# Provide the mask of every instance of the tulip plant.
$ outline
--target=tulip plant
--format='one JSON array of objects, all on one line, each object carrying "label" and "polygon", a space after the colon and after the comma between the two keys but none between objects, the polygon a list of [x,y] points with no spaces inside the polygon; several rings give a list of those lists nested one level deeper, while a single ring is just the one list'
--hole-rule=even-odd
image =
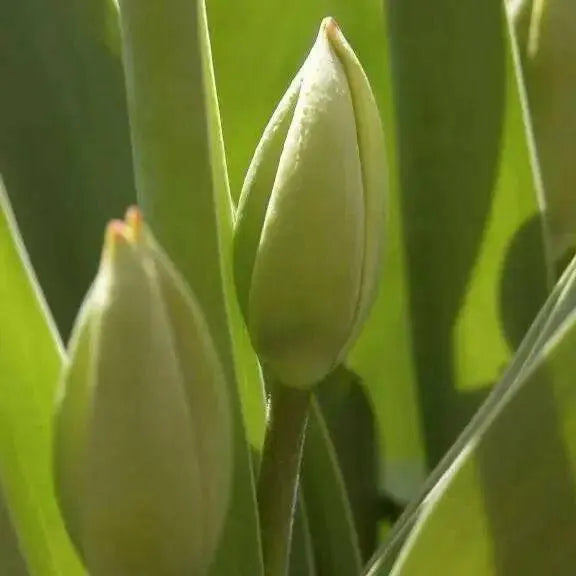
[{"label": "tulip plant", "polygon": [[573,576],[576,559],[576,261],[575,101],[576,11],[571,0],[308,1],[300,3],[230,0],[61,0],[57,5],[38,0],[0,1],[3,86],[0,99],[0,269],[0,575],[19,576]]}]

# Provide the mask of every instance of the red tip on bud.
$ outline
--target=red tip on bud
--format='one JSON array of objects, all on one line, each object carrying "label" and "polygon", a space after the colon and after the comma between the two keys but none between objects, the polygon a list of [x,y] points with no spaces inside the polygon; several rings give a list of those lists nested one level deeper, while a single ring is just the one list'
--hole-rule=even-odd
[{"label": "red tip on bud", "polygon": [[127,235],[126,225],[124,221],[115,219],[109,222],[107,229],[107,237],[111,242],[124,241],[128,240]]},{"label": "red tip on bud", "polygon": [[107,226],[105,237],[105,246],[102,255],[103,258],[108,258],[113,255],[117,245],[122,242],[129,242],[130,239],[127,233],[127,228],[124,221],[115,219],[109,222]]},{"label": "red tip on bud", "polygon": [[327,36],[332,36],[340,33],[340,29],[338,24],[336,20],[332,17],[325,17],[321,25],[325,32]]},{"label": "red tip on bud", "polygon": [[111,251],[118,242],[125,242],[133,244],[139,241],[141,234],[143,218],[141,212],[138,207],[132,206],[127,210],[124,221],[116,219],[111,221],[108,225],[106,235],[106,241],[107,251]]},{"label": "red tip on bud", "polygon": [[137,206],[132,206],[128,208],[125,217],[125,221],[128,231],[130,238],[133,242],[137,242],[140,238],[141,234],[143,218],[142,214],[140,210]]}]

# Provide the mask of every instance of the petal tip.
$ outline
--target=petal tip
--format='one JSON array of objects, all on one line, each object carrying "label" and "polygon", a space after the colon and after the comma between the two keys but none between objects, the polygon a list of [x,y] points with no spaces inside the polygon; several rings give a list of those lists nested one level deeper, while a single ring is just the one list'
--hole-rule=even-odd
[{"label": "petal tip", "polygon": [[126,212],[125,219],[127,233],[133,242],[138,242],[141,237],[143,218],[141,210],[136,206],[130,206]]},{"label": "petal tip", "polygon": [[337,22],[334,18],[329,16],[329,17],[324,18],[321,24],[321,29],[323,30],[327,37],[334,39],[336,37],[341,34],[340,28]]}]

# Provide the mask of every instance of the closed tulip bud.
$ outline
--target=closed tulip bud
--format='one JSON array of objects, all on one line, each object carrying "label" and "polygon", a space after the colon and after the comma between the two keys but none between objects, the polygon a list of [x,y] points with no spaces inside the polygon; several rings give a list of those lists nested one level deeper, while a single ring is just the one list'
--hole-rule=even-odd
[{"label": "closed tulip bud", "polygon": [[127,222],[114,222],[109,225],[101,265],[94,284],[83,305],[72,335],[68,364],[65,368],[55,418],[55,466],[56,490],[68,531],[92,576],[175,576],[204,574],[214,554],[227,508],[231,475],[231,431],[229,407],[223,372],[200,308],[170,261],[160,250],[134,210],[127,215]]},{"label": "closed tulip bud", "polygon": [[552,247],[555,257],[561,257],[566,249],[576,247],[576,37],[576,3],[572,0],[533,0],[527,48],[524,63],[529,105],[534,129],[537,150],[545,192],[549,226],[552,238]]},{"label": "closed tulip bud", "polygon": [[240,303],[253,344],[263,363],[286,385],[308,387],[320,380],[341,361],[361,328],[375,296],[382,257],[386,180],[384,140],[378,110],[368,81],[358,60],[333,19],[327,18],[322,23],[318,37],[307,59],[278,106],[265,130],[248,171],[241,195],[235,231],[235,280]]}]

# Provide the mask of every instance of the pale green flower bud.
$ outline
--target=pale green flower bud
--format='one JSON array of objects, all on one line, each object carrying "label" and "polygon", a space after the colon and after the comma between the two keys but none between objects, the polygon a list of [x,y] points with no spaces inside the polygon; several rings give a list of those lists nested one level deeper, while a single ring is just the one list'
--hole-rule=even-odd
[{"label": "pale green flower bud", "polygon": [[572,0],[533,0],[527,48],[524,63],[529,105],[533,123],[537,150],[546,197],[548,221],[552,238],[553,255],[558,259],[566,249],[576,247],[576,51],[576,2]]},{"label": "pale green flower bud", "polygon": [[78,317],[71,341],[69,361],[65,369],[57,407],[55,425],[55,466],[56,490],[68,531],[92,576],[174,576],[205,574],[218,542],[229,499],[232,461],[230,411],[223,372],[200,308],[172,264],[155,243],[136,211],[131,211],[126,222],[114,222],[109,226],[99,273]]},{"label": "pale green flower bud", "polygon": [[316,383],[341,361],[360,330],[375,296],[382,258],[385,199],[387,188],[384,142],[378,110],[368,81],[358,60],[333,19],[327,18],[322,23],[315,45],[272,117],[257,148],[246,178],[240,200],[235,233],[235,277],[239,300],[253,344],[261,359],[278,378],[288,385],[306,387]]}]

